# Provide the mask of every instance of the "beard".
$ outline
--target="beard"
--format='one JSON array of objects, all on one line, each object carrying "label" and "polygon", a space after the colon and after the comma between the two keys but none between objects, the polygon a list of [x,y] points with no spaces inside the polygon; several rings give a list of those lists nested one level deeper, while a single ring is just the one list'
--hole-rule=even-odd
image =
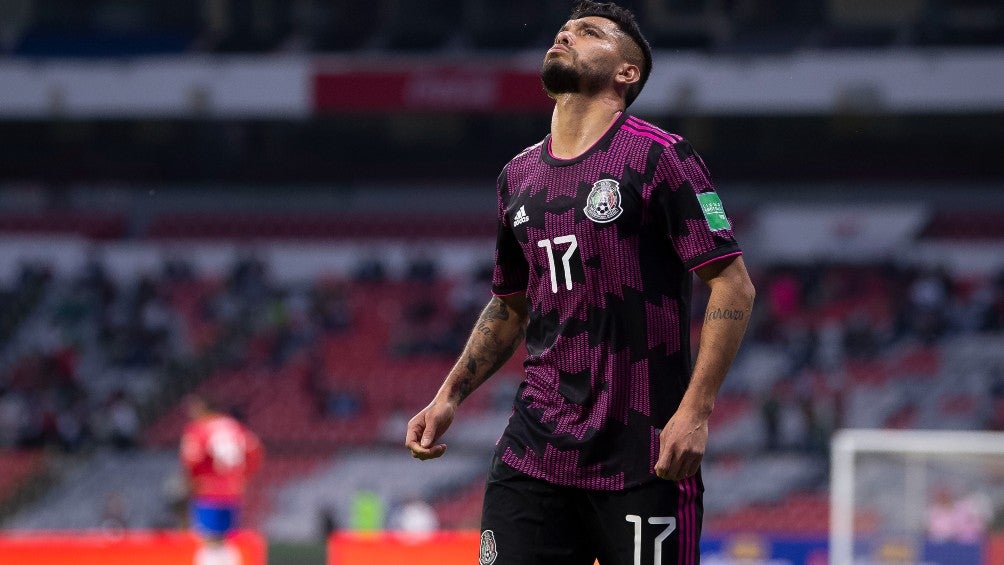
[{"label": "beard", "polygon": [[545,61],[540,74],[541,82],[546,92],[551,96],[569,93],[591,93],[598,92],[609,78],[606,74],[601,73],[596,69],[587,67],[581,70],[572,65],[567,64],[555,59]]}]

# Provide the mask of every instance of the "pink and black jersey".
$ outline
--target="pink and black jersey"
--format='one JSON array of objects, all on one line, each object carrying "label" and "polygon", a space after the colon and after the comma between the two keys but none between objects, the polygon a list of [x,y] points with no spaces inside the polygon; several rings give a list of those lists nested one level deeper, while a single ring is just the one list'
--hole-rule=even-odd
[{"label": "pink and black jersey", "polygon": [[563,161],[550,155],[550,136],[509,161],[498,180],[499,222],[493,285],[495,295],[525,292],[530,310],[524,380],[519,387],[512,417],[498,444],[497,456],[512,468],[555,484],[602,490],[618,490],[653,480],[659,446],[658,433],[679,406],[690,376],[689,314],[692,269],[741,253],[722,205],[702,160],[684,139],[624,113],[594,146],[577,158]]}]

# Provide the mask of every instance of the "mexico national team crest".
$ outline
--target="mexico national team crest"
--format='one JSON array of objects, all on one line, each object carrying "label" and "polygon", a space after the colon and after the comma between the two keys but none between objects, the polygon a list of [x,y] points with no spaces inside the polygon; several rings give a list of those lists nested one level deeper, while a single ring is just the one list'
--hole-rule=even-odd
[{"label": "mexico national team crest", "polygon": [[490,565],[494,563],[498,555],[495,537],[493,531],[489,529],[482,532],[480,543],[480,552],[479,561],[480,565]]},{"label": "mexico national team crest", "polygon": [[621,198],[618,181],[611,179],[601,179],[595,183],[587,197],[587,201],[584,210],[586,216],[593,221],[599,223],[606,223],[614,220],[622,213]]}]

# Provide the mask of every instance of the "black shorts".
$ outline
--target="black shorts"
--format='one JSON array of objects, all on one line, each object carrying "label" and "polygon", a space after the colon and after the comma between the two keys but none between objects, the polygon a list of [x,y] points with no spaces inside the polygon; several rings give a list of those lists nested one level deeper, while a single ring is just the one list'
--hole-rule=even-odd
[{"label": "black shorts", "polygon": [[703,484],[699,475],[680,482],[657,480],[622,491],[598,491],[558,486],[529,476],[506,465],[495,458],[486,485],[481,527],[480,565],[593,565],[596,559],[602,565],[699,565],[699,542],[703,511]]}]

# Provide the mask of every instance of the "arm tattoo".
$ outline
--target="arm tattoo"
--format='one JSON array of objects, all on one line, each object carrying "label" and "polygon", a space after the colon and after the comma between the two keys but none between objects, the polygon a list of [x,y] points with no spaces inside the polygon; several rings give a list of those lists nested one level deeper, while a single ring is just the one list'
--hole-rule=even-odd
[{"label": "arm tattoo", "polygon": [[[493,298],[480,316],[461,357],[463,369],[457,376],[454,385],[454,397],[460,403],[472,392],[500,368],[512,355],[525,336],[525,327],[523,321],[518,319],[511,320],[513,314],[508,306],[498,298]],[[517,322],[517,327],[513,328],[513,322]]]},{"label": "arm tattoo", "polygon": [[723,309],[719,308],[714,310],[709,310],[706,314],[705,321],[718,320],[743,321],[745,317],[745,311],[738,309]]}]

